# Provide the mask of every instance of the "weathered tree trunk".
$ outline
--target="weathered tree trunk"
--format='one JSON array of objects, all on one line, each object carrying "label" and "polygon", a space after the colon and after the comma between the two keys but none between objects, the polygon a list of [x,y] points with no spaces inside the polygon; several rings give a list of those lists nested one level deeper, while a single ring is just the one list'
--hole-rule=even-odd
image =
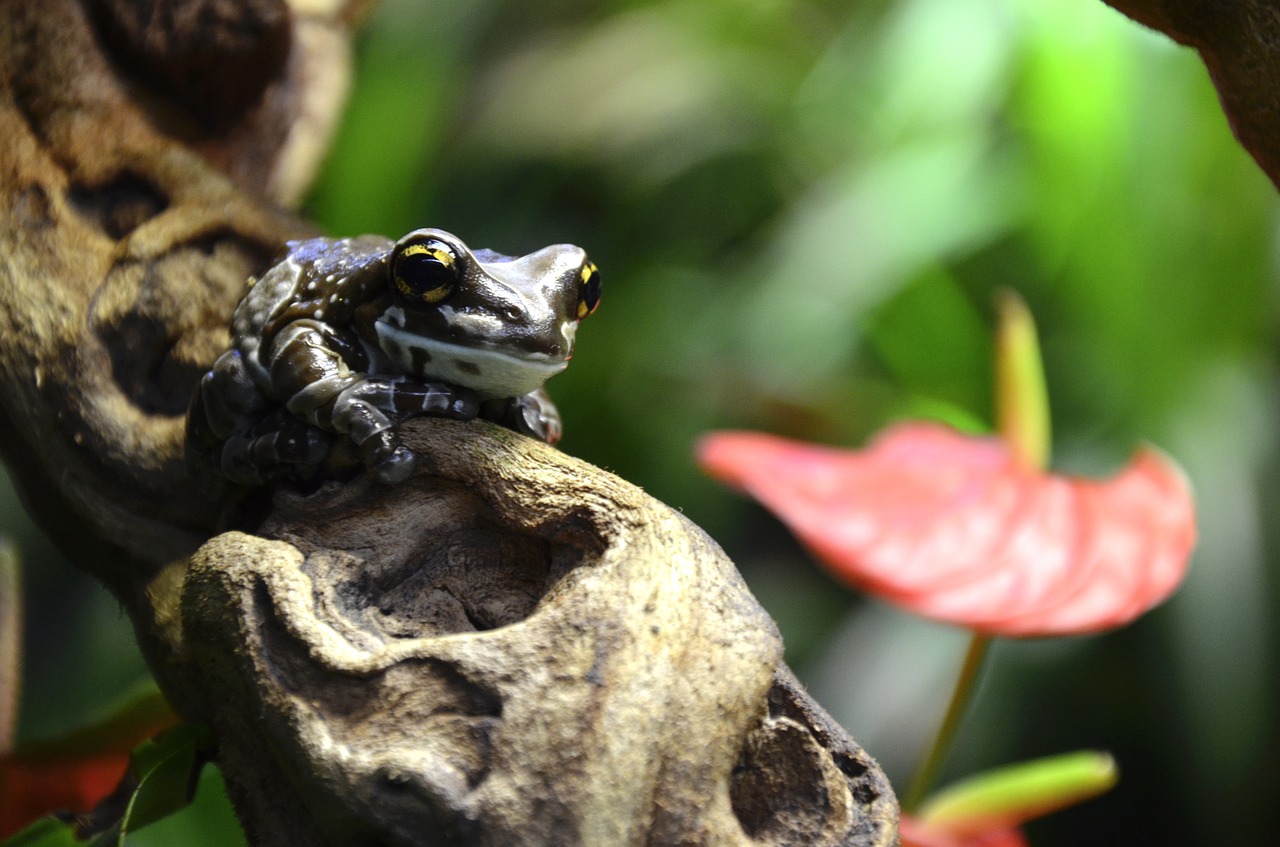
[{"label": "weathered tree trunk", "polygon": [[285,212],[308,183],[344,93],[348,26],[358,10],[260,0],[239,4],[207,0],[0,0],[0,413],[4,452],[35,515],[76,562],[103,580],[122,601],[165,693],[184,716],[213,725],[230,792],[255,844],[893,844],[897,802],[875,763],[804,694],[783,664],[777,631],[716,545],[685,519],[626,483],[543,445],[485,424],[413,420],[405,437],[422,459],[417,475],[400,487],[331,483],[309,495],[280,491],[253,533],[215,533],[226,505],[200,492],[182,464],[182,415],[199,376],[228,342],[226,322],[246,283],[284,242],[311,229]]}]

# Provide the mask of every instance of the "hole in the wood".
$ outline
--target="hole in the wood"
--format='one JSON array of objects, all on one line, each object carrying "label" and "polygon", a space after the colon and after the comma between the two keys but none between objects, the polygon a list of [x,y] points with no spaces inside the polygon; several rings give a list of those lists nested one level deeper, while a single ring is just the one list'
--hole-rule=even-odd
[{"label": "hole in the wood", "polygon": [[158,319],[141,313],[131,313],[119,317],[114,325],[99,330],[110,354],[115,381],[136,406],[148,414],[175,416],[184,414],[195,388],[205,369],[198,364],[177,361],[171,354],[175,343],[168,328]]},{"label": "hole in the wood", "polygon": [[553,532],[535,534],[506,525],[476,493],[466,487],[438,481],[427,483],[411,481],[400,486],[379,486],[369,493],[376,495],[354,510],[342,497],[340,487],[331,495],[324,489],[286,504],[258,530],[261,534],[297,543],[307,556],[304,569],[315,584],[322,617],[337,625],[363,630],[380,641],[427,638],[451,634],[489,631],[526,621],[557,582],[580,565],[588,552]]},{"label": "hole in the wood", "polygon": [[125,171],[103,185],[92,186],[79,183],[71,185],[67,196],[78,213],[103,233],[114,240],[120,240],[139,226],[164,211],[169,205],[169,196],[152,182],[134,173]]},{"label": "hole in the wood", "polygon": [[[100,302],[111,303],[111,311],[94,311],[93,324],[110,356],[113,377],[122,392],[141,410],[150,415],[184,416],[196,387],[217,353],[206,343],[194,343],[223,333],[227,318],[218,310],[225,309],[228,315],[248,278],[266,263],[265,250],[233,233],[214,233],[196,241],[176,246],[164,256],[144,266],[123,264],[111,272],[122,275],[119,285],[136,285],[137,292],[127,304],[106,297]],[[141,282],[129,283],[130,274],[141,275]]]},{"label": "hole in the wood", "polygon": [[730,795],[732,808],[745,833],[755,841],[764,845],[816,844],[832,811],[821,759],[826,753],[803,726],[785,719],[780,721],[769,721],[751,733],[731,776]]}]

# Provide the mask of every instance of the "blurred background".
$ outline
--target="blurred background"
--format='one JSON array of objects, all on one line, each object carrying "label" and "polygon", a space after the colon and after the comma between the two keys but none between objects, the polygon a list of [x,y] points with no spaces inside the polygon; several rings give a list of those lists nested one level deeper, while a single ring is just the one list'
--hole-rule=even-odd
[{"label": "blurred background", "polygon": [[[631,480],[700,524],[724,546],[785,635],[788,660],[821,703],[879,760],[901,791],[937,723],[964,647],[964,633],[909,617],[835,584],[764,511],[699,475],[690,457],[697,436],[713,428],[753,428],[831,444],[858,445],[892,418],[929,416],[972,427],[990,422],[990,332],[994,291],[1011,286],[1027,299],[1040,324],[1055,428],[1055,467],[1072,472],[1109,474],[1141,440],[1156,443],[1184,464],[1197,490],[1202,538],[1187,582],[1173,600],[1126,629],[1103,637],[1000,643],[942,781],[1008,762],[1082,748],[1110,749],[1120,761],[1121,783],[1111,794],[1028,827],[1032,844],[1252,844],[1270,840],[1280,819],[1280,732],[1275,617],[1280,541],[1268,520],[1278,512],[1276,362],[1277,193],[1232,137],[1198,57],[1092,0],[675,0],[656,2],[384,0],[357,40],[357,79],[343,129],[305,211],[333,235],[443,227],[478,245],[514,254],[564,240],[585,246],[604,273],[603,306],[582,328],[573,366],[550,386],[566,420],[563,449]],[[19,543],[27,564],[27,675],[20,738],[39,738],[87,719],[146,675],[125,619],[104,591],[74,572],[30,527],[10,491],[3,496],[0,529]],[[239,838],[211,768],[194,811],[133,836],[133,844],[233,844]]]}]

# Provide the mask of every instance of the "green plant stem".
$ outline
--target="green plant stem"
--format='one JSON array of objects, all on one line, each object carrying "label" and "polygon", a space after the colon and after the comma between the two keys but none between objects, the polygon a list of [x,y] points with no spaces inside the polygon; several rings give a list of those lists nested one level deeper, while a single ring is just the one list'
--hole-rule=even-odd
[{"label": "green plant stem", "polygon": [[992,640],[991,636],[973,632],[963,663],[944,716],[926,757],[918,769],[905,796],[902,807],[905,812],[911,813],[917,810],[934,783],[949,751],[957,730],[974,691]]}]

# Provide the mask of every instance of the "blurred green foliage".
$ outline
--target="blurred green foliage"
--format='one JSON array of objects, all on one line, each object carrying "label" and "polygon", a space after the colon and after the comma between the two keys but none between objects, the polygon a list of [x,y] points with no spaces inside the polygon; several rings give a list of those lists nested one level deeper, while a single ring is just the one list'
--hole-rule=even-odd
[{"label": "blurred green foliage", "polygon": [[[1114,751],[1123,776],[1111,795],[1031,827],[1036,845],[1262,843],[1280,800],[1275,634],[1277,539],[1266,531],[1279,494],[1273,470],[1276,192],[1232,138],[1198,58],[1092,0],[677,0],[630,2],[475,0],[466,4],[385,0],[358,38],[356,83],[346,121],[306,211],[334,235],[440,226],[477,245],[514,253],[565,240],[586,246],[606,276],[603,308],[583,326],[573,367],[551,386],[567,422],[564,449],[614,471],[690,515],[723,543],[782,627],[791,660],[823,703],[902,783],[938,719],[961,637],[857,599],[819,572],[771,518],[697,475],[689,456],[699,432],[742,426],[831,443],[856,444],[894,417],[929,415],[974,428],[990,422],[989,330],[995,289],[1012,286],[1028,300],[1041,326],[1060,468],[1105,474],[1144,438],[1182,460],[1198,490],[1203,538],[1189,581],[1172,603],[1108,638],[1003,644],[949,769],[951,778],[1001,763],[1091,746]],[[30,675],[24,733],[70,721],[89,690],[108,692],[141,671],[105,601],[52,565],[36,540],[24,536],[31,582]]]}]

